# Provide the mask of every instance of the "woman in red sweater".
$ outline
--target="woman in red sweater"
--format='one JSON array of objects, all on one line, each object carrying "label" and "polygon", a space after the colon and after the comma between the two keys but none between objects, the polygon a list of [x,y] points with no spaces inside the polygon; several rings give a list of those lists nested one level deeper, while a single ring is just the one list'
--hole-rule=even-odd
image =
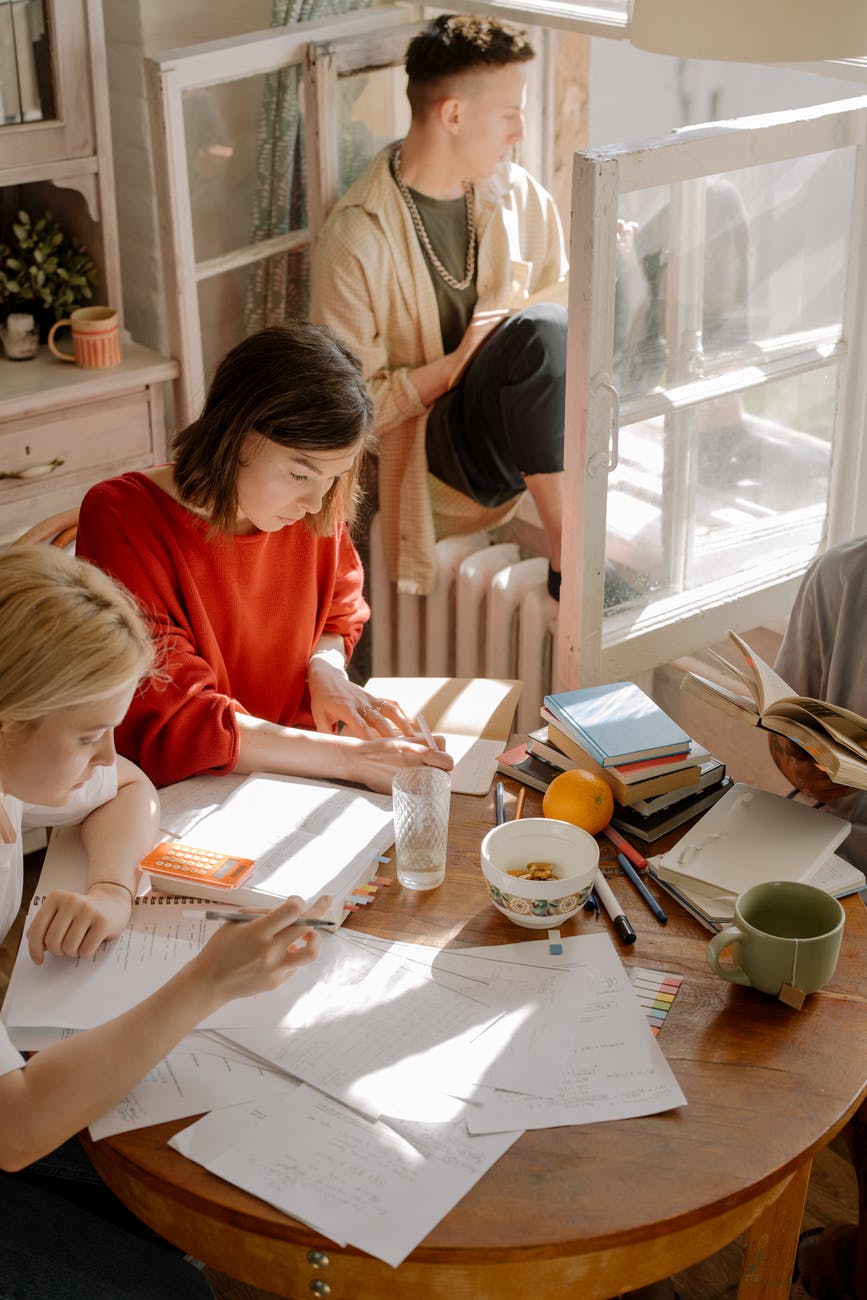
[{"label": "woman in red sweater", "polygon": [[162,652],[163,680],[152,680],[136,695],[117,733],[118,747],[161,786],[201,773],[264,771],[349,780],[388,792],[395,770],[422,762],[449,769],[453,760],[413,738],[412,726],[396,705],[374,699],[347,678],[346,664],[370,611],[362,595],[362,564],[346,530],[356,505],[358,463],[371,438],[372,408],[357,359],[329,330],[299,320],[262,330],[236,346],[218,366],[200,417],[174,437],[175,463],[110,479],[91,489],[81,507],[76,551],[113,575],[139,600]]}]

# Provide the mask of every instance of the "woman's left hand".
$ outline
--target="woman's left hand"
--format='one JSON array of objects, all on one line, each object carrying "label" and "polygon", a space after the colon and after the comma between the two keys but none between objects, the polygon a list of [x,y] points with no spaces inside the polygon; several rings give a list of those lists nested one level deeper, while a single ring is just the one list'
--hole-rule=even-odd
[{"label": "woman's left hand", "polygon": [[417,734],[411,722],[396,702],[378,698],[350,681],[346,674],[335,666],[317,659],[308,665],[308,686],[315,725],[319,732],[334,732],[342,723],[341,734],[364,739],[402,735],[411,737]]},{"label": "woman's left hand", "polygon": [[48,894],[26,933],[31,959],[41,965],[46,952],[57,956],[91,958],[104,940],[116,937],[127,927],[132,906],[128,891],[122,887],[108,883],[96,885],[86,894],[55,890]]}]

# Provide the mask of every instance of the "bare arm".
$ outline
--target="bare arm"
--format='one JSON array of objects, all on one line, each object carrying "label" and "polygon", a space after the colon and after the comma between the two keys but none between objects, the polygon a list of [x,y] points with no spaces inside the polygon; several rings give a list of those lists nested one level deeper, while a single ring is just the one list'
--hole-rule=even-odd
[{"label": "bare arm", "polygon": [[[0,1077],[0,1167],[8,1171],[19,1169],[48,1152],[113,1106],[188,1032],[227,1001],[278,987],[301,965],[315,959],[320,941],[313,931],[286,930],[301,914],[302,900],[294,898],[260,919],[243,925],[224,925],[180,972],[154,994],[124,1014],[98,1028],[77,1034],[36,1054],[26,1066]],[[309,916],[324,915],[332,900],[324,898],[305,911]]]},{"label": "bare arm", "polygon": [[118,936],[128,923],[139,876],[137,862],[153,845],[158,835],[159,800],[155,789],[143,772],[126,759],[117,758],[118,790],[116,796],[90,813],[82,824],[81,835],[88,861],[87,889],[85,894],[62,890],[51,891],[28,930],[28,944],[32,959],[40,965],[46,951],[55,956],[92,956],[103,941]]},{"label": "bare arm", "polygon": [[362,784],[382,793],[390,793],[392,777],[398,770],[423,764],[450,770],[454,761],[444,752],[403,736],[367,740],[285,727],[246,715],[237,714],[240,736],[239,758],[235,770],[241,774],[264,770],[269,772],[330,780],[336,779]]}]

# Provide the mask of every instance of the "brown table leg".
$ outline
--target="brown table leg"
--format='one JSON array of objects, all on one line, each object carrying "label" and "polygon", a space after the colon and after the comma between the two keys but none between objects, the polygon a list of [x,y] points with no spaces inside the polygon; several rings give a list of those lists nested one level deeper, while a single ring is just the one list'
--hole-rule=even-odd
[{"label": "brown table leg", "polygon": [[799,1235],[808,1188],[812,1161],[807,1161],[789,1179],[778,1198],[758,1216],[746,1233],[740,1281],[736,1300],[788,1300]]}]

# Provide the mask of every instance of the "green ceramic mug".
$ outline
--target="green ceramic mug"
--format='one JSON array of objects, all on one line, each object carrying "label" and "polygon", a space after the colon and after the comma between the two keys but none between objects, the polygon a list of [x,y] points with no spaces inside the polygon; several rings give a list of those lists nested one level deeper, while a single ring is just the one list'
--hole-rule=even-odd
[{"label": "green ceramic mug", "polygon": [[[715,935],[707,947],[707,961],[712,970],[723,978],[777,996],[785,984],[807,995],[821,988],[834,975],[840,950],[845,914],[838,900],[818,888],[804,883],[779,881],[756,885],[738,895],[734,910],[734,923]],[[733,964],[721,964],[719,955],[730,945],[733,950]]]}]

